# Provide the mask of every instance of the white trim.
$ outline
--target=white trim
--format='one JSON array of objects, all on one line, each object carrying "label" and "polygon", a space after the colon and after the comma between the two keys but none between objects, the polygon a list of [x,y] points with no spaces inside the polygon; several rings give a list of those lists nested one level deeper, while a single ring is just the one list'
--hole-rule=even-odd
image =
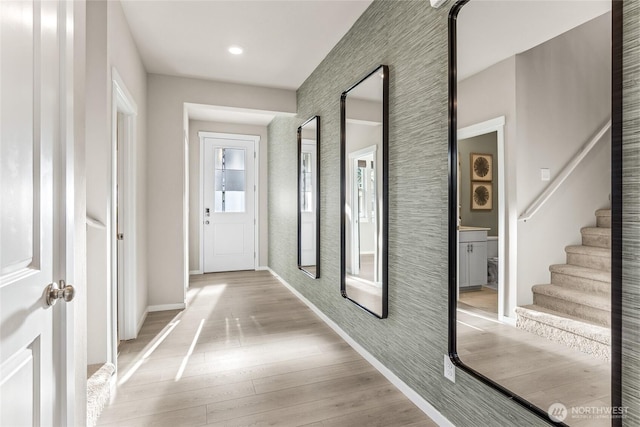
[{"label": "white trim", "polygon": [[[505,260],[509,263],[509,272],[515,272],[515,253],[512,258],[511,253],[515,252],[516,246],[511,244],[508,258],[506,254],[506,243],[507,231],[512,244],[516,233],[517,223],[509,219],[507,228],[507,211],[509,203],[506,197],[506,186],[507,178],[505,174],[506,153],[504,136],[505,115],[457,130],[457,139],[462,140],[489,133],[496,132],[498,160],[498,240],[498,319],[504,319],[505,323],[510,323],[511,319],[505,316],[506,306],[515,307],[516,287],[515,275],[510,275],[509,280],[505,282]],[[509,295],[509,301],[504,300],[505,295]],[[509,291],[506,294],[507,287]]]},{"label": "white trim", "polygon": [[224,139],[244,141],[253,141],[254,157],[254,217],[255,221],[254,232],[254,269],[258,269],[260,254],[260,243],[259,239],[260,233],[260,222],[259,217],[260,207],[259,203],[260,199],[259,173],[260,155],[260,143],[261,137],[257,135],[238,134],[234,134],[204,131],[199,131],[198,134],[200,144],[200,170],[199,193],[199,244],[200,250],[198,271],[204,272],[204,220],[202,207],[204,203],[204,146],[203,142],[205,138]]},{"label": "white trim", "polygon": [[287,288],[300,300],[306,305],[357,352],[366,360],[370,363],[402,393],[435,422],[438,426],[454,427],[454,424],[442,415],[438,410],[404,382],[381,362],[377,359],[349,335],[337,324],[311,302],[271,269],[267,266],[267,270]]},{"label": "white trim", "polygon": [[200,275],[204,274],[202,270],[191,270],[189,273],[189,275]]},{"label": "white trim", "polygon": [[[111,337],[110,362],[116,364],[117,356],[117,342],[118,336],[124,340],[137,338],[138,329],[136,312],[137,300],[137,205],[136,201],[137,175],[136,141],[137,131],[137,106],[135,101],[115,67],[112,67],[112,73],[111,166],[110,235],[107,240],[111,243],[111,294],[110,299],[111,311]],[[124,152],[123,161],[123,178],[126,183],[123,196],[125,208],[123,213],[125,229],[121,230],[125,237],[122,243],[124,264],[123,284],[119,296],[117,270],[118,265],[117,252],[118,241],[116,237],[117,229],[117,171],[118,113],[124,114],[123,147]],[[120,311],[116,305],[120,303]],[[117,319],[119,311],[121,319]]]},{"label": "white trim", "polygon": [[259,266],[254,270],[259,271],[269,271],[273,273],[269,266]]},{"label": "white trim", "polygon": [[147,316],[149,312],[149,308],[147,307],[138,321],[137,326],[137,330],[136,328],[137,333],[139,333],[143,325],[146,320]]},{"label": "white trim", "polygon": [[182,310],[186,308],[186,304],[184,303],[178,303],[174,304],[165,304],[148,306],[146,312],[150,313],[153,312],[163,311],[174,310]]}]

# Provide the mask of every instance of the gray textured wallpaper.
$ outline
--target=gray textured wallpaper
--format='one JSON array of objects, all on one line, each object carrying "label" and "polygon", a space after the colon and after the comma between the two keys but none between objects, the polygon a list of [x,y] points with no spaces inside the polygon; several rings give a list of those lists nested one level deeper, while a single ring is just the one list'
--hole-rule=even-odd
[{"label": "gray textured wallpaper", "polygon": [[629,413],[623,424],[627,426],[640,426],[640,420],[640,0],[625,0],[623,4],[624,11],[623,74],[623,88],[624,92],[623,105],[623,259],[623,284],[622,377],[622,390],[623,406],[629,407]]},{"label": "gray textured wallpaper", "polygon": [[[299,89],[297,118],[276,118],[269,127],[269,266],[299,291],[371,353],[457,426],[531,426],[544,424],[539,418],[458,369],[455,385],[443,377],[443,356],[447,351],[447,196],[448,102],[447,71],[447,20],[449,3],[439,9],[432,9],[428,1],[383,1],[375,1]],[[389,179],[389,318],[379,321],[340,296],[340,172],[340,93],[381,63],[390,66]],[[313,280],[297,269],[296,186],[296,128],[313,114],[321,116],[321,279]],[[628,42],[635,50],[628,65],[628,114],[626,151],[635,153],[635,160],[629,160],[629,168],[634,167],[628,189],[633,196],[625,226],[634,230],[628,243],[625,290],[629,303],[626,309],[626,328],[638,320],[638,174],[638,74],[638,0],[627,0]],[[638,337],[629,332],[625,355],[625,373],[625,403],[638,409]]]}]

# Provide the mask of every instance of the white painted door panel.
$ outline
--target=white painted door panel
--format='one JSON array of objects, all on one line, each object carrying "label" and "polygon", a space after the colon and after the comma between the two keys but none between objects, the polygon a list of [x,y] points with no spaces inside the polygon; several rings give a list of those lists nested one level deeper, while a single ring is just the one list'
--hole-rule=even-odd
[{"label": "white painted door panel", "polygon": [[4,1],[0,2],[0,112],[0,334],[0,426],[19,426],[56,425],[61,404],[56,401],[55,380],[63,361],[57,359],[54,365],[54,354],[62,347],[53,345],[60,331],[54,328],[53,308],[46,305],[43,295],[46,286],[54,281],[54,203],[54,153],[59,143],[60,123],[60,98],[58,24],[59,2]]},{"label": "white painted door panel", "polygon": [[224,139],[220,138],[203,138],[203,197],[204,273],[226,271],[251,270],[255,269],[255,200],[254,177],[255,171],[254,144],[253,140]]}]

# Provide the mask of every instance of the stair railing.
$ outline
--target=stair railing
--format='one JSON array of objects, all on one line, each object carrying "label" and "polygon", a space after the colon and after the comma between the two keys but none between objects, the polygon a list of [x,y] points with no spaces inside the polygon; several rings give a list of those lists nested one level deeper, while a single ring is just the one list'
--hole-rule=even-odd
[{"label": "stair railing", "polygon": [[551,197],[569,176],[589,153],[597,144],[611,127],[611,119],[579,150],[573,158],[562,170],[557,176],[539,195],[527,208],[517,219],[525,222],[533,217],[539,210]]}]

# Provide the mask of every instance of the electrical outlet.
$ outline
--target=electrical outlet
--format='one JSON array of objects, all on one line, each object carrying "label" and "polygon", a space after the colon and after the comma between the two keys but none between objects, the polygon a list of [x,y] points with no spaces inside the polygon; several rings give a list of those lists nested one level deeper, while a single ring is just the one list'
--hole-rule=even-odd
[{"label": "electrical outlet", "polygon": [[444,354],[444,376],[451,381],[455,383],[455,366],[452,362],[448,355]]}]

